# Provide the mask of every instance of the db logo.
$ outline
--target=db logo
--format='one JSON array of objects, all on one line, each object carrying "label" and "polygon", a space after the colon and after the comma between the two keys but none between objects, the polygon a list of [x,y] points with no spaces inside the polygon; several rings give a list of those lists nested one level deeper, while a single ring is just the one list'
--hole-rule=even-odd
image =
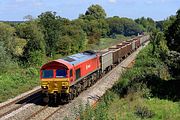
[{"label": "db logo", "polygon": [[86,65],[86,70],[90,68],[92,66],[90,65]]}]

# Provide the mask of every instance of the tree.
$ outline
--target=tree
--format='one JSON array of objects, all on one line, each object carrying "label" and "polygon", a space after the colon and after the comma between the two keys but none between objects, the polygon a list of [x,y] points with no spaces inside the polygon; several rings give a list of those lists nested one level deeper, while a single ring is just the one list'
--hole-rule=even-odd
[{"label": "tree", "polygon": [[116,17],[113,17],[107,18],[107,21],[109,25],[110,30],[109,34],[110,32],[110,35],[117,34],[122,34],[126,36],[137,35],[139,34],[137,33],[142,33],[143,29],[143,28],[131,19],[127,18],[121,18],[114,16]]},{"label": "tree", "polygon": [[0,70],[1,74],[3,70],[4,71],[7,67],[9,64],[10,62],[11,64],[11,59],[9,55],[7,53],[5,47],[4,49],[4,44],[1,40],[0,42]]},{"label": "tree", "polygon": [[170,25],[165,33],[166,38],[167,40],[167,44],[170,49],[175,51],[180,52],[180,9],[179,9],[176,14],[176,20],[175,18],[174,22],[170,23],[172,25]]},{"label": "tree", "polygon": [[165,33],[158,31],[160,30],[154,29],[152,33],[151,34],[151,40],[153,47],[152,53],[156,55],[156,56],[162,58],[160,59],[165,60],[167,56],[169,49],[168,49],[164,34]]},{"label": "tree", "polygon": [[105,19],[106,15],[105,10],[99,5],[91,5],[87,10],[85,13],[85,15],[80,15],[79,19],[81,19],[85,22],[82,25],[83,30],[85,31],[88,37],[88,43],[91,44],[98,44],[101,37],[105,37],[107,34],[109,30],[108,24],[107,23]]},{"label": "tree", "polygon": [[[37,21],[30,21],[28,22],[19,24],[17,27],[17,35],[22,38],[26,40],[27,43],[25,47],[24,46],[23,56],[29,63],[34,64],[34,62],[39,62],[37,61],[32,60],[31,56],[34,56],[31,54],[36,53],[37,55],[37,51],[42,54],[36,57],[39,57],[43,59],[43,57],[45,53],[45,45],[44,36],[39,26],[38,25]],[[20,38],[19,41],[21,41]]]},{"label": "tree", "polygon": [[97,5],[91,5],[85,13],[85,16],[88,16],[89,18],[96,19],[105,19],[106,15],[105,11],[101,6],[96,4]]},{"label": "tree", "polygon": [[155,21],[151,18],[147,18],[141,17],[142,18],[135,19],[135,22],[143,26],[146,31],[149,32],[153,31],[156,27],[156,25]]},{"label": "tree", "polygon": [[5,50],[7,53],[8,54],[14,58],[21,56],[24,50],[24,46],[26,45],[26,40],[24,39],[18,38],[16,35],[16,31],[14,27],[12,27],[9,25],[5,23],[0,23],[0,41],[3,42],[3,47],[4,45]]},{"label": "tree", "polygon": [[61,30],[62,23],[63,19],[61,17],[57,16],[56,17],[56,12],[52,12],[48,11],[49,12],[42,13],[42,14],[38,16],[39,20],[39,25],[40,23],[41,28],[43,31],[44,37],[46,44],[46,54],[49,56],[53,55],[55,52],[55,46],[56,46],[55,44],[57,41],[59,35],[58,35],[60,30]]},{"label": "tree", "polygon": [[87,43],[86,36],[86,35],[80,25],[77,25],[75,21],[74,21],[69,25],[63,25],[62,28],[63,26],[63,31],[59,31],[59,35],[58,40],[56,44],[56,52],[61,53],[63,55],[67,55],[71,53],[75,53],[81,51],[85,49]]},{"label": "tree", "polygon": [[173,15],[169,17],[163,22],[163,31],[166,32],[167,32],[167,31],[170,25],[171,27],[172,24],[172,22],[173,24],[176,19],[176,16]]},{"label": "tree", "polygon": [[32,15],[26,15],[26,17],[25,15],[23,19],[29,21],[35,20],[34,19]]},{"label": "tree", "polygon": [[8,54],[13,54],[13,53],[15,49],[14,40],[15,28],[14,28],[7,24],[0,22],[0,41],[3,42],[4,46],[4,47],[6,50]]}]

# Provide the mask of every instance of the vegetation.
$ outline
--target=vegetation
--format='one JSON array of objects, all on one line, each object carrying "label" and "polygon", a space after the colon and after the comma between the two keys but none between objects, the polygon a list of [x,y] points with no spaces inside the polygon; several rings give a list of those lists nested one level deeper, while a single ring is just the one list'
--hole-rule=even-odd
[{"label": "vegetation", "polygon": [[[180,10],[178,10],[176,16],[170,16],[166,21],[157,22],[157,29],[145,26],[144,18],[134,20],[138,23],[142,23],[144,27],[149,28],[146,30],[151,30],[151,43],[142,51],[138,55],[134,67],[131,69],[126,71],[119,80],[101,99],[96,108],[92,109],[87,107],[83,112],[79,114],[82,119],[116,119],[114,120],[121,119],[149,119],[158,120],[162,119],[169,120],[179,120],[180,118],[179,112],[180,112],[179,104],[180,96],[180,82],[179,78],[180,62],[179,43],[180,21],[179,23]],[[149,22],[154,24],[151,19],[148,19]]]},{"label": "vegetation", "polygon": [[172,24],[170,24],[165,32],[166,39],[168,44],[168,47],[172,50],[179,52],[180,52],[180,45],[179,47],[180,43],[180,10],[178,10],[177,13],[175,20],[171,20],[171,19],[169,20],[173,22],[172,23],[170,22]]},{"label": "vegetation", "polygon": [[108,90],[106,94],[102,97],[96,108],[90,108],[84,109],[83,114],[80,114],[81,118],[85,119],[96,119],[98,120],[102,118],[106,120],[113,119],[128,119],[126,120],[133,119],[152,119],[156,120],[161,119],[168,119],[177,120],[180,118],[179,113],[180,112],[179,103],[180,94],[178,93],[180,87],[179,85],[179,81],[172,79],[167,66],[161,59],[156,57],[152,52],[153,48],[153,44],[150,44],[138,54],[135,64],[133,68],[126,71],[119,80],[113,87],[112,89]]}]

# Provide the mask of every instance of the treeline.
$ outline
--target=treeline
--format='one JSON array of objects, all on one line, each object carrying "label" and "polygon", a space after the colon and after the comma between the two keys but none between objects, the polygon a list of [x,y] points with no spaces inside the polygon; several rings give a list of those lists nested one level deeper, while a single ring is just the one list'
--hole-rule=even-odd
[{"label": "treeline", "polygon": [[180,61],[180,10],[178,10],[176,14],[176,15],[168,17],[166,20],[162,21],[157,24],[157,29],[152,30],[151,39],[152,44],[153,42],[153,54],[162,59],[167,65],[172,76],[178,79],[179,79]]},{"label": "treeline", "polygon": [[26,16],[27,21],[20,23],[6,23],[0,22],[0,65],[0,69],[4,69],[8,65],[14,61],[18,61],[19,65],[28,66],[38,66],[42,64],[47,57],[53,59],[57,54],[64,55],[62,56],[85,50],[89,45],[94,44],[99,44],[100,38],[105,37],[109,37],[116,38],[116,34],[121,34],[125,36],[130,36],[152,31],[156,26],[155,22],[150,18],[144,18],[144,17],[134,20],[127,18],[121,18],[116,16],[107,18],[106,12],[101,6],[97,5],[91,5],[84,14],[81,14],[78,18],[74,20],[70,20],[66,18],[63,18],[57,15],[56,12],[45,12],[39,15],[38,18],[34,19],[30,16]]}]

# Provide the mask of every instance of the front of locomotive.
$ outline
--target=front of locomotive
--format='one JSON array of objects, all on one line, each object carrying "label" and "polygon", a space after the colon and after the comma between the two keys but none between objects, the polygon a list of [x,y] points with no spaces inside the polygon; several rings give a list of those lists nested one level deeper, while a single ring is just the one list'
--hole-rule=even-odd
[{"label": "front of locomotive", "polygon": [[62,95],[67,95],[69,93],[70,83],[72,80],[73,79],[69,76],[72,76],[72,72],[73,66],[64,61],[60,59],[58,60],[52,61],[42,66],[40,72],[41,85],[43,96],[43,100],[44,102],[48,102],[52,100],[55,102],[56,102],[58,98],[62,97]]}]

